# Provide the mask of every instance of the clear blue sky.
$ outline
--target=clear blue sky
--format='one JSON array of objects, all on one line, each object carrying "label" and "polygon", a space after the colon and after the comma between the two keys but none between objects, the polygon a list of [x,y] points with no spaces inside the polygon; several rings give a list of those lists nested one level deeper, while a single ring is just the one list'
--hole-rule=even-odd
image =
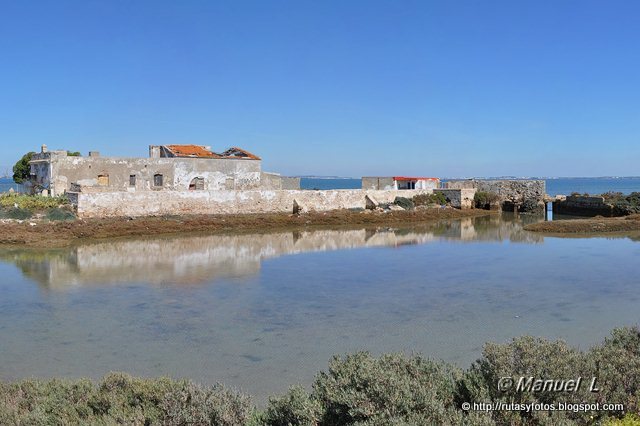
[{"label": "clear blue sky", "polygon": [[97,150],[112,156],[146,156],[148,144],[188,143],[212,145],[215,151],[238,145],[263,157],[263,169],[291,175],[308,174],[353,176],[390,174],[448,176],[529,175],[573,176],[640,175],[640,1],[489,1],[314,0],[144,1],[44,1],[0,0],[0,173],[12,165],[20,155],[45,143],[52,149]]}]

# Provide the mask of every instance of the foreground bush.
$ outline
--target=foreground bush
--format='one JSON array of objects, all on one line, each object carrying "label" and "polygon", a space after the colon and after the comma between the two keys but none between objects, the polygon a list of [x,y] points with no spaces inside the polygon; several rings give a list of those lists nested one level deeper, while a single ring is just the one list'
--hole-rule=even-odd
[{"label": "foreground bush", "polygon": [[[135,425],[244,425],[252,426],[415,425],[637,425],[640,396],[640,331],[636,326],[614,330],[604,342],[583,353],[561,342],[524,336],[505,344],[486,344],[481,357],[467,370],[421,357],[392,354],[375,357],[365,352],[332,358],[327,371],[317,374],[310,392],[296,385],[282,396],[272,397],[264,411],[253,407],[248,397],[220,386],[200,386],[188,381],[175,381],[167,379],[139,379],[120,373],[111,373],[96,385],[87,380],[30,380],[0,385],[0,425],[128,424]],[[616,412],[596,411],[465,411],[460,408],[466,402],[471,403],[619,403],[625,404],[625,411]],[[517,392],[515,388],[499,389],[497,385],[502,377],[521,377],[567,380],[581,378],[585,381],[579,392]],[[588,385],[592,377],[597,377],[600,392],[589,392]]]},{"label": "foreground bush", "polygon": [[384,355],[377,359],[366,353],[358,353],[342,358],[334,357],[329,365],[329,371],[319,373],[314,383],[312,397],[320,401],[324,409],[322,425],[360,425],[411,424],[421,425],[434,424],[463,424],[464,415],[455,401],[457,383],[460,378],[461,371],[447,364],[430,360],[417,356],[407,358],[399,354]]},{"label": "foreground bush", "polygon": [[225,389],[221,386],[202,387],[187,381],[173,381],[165,378],[155,379],[134,378],[123,373],[111,373],[96,385],[85,379],[73,382],[55,379],[47,381],[25,380],[17,383],[0,385],[0,425],[70,425],[93,424],[164,425],[211,425],[232,426],[246,424],[250,418],[252,407],[248,397]]}]

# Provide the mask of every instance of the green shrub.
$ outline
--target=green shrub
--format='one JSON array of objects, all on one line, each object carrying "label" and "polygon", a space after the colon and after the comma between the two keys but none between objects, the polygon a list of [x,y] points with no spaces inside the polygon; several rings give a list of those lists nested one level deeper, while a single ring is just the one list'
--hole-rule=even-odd
[{"label": "green shrub", "polygon": [[[595,402],[595,396],[588,391],[586,384],[577,393],[557,392],[527,392],[517,391],[515,384],[505,391],[498,390],[498,385],[503,377],[517,378],[530,377],[545,379],[571,380],[580,377],[593,377],[594,370],[585,354],[572,348],[562,341],[550,341],[543,339],[526,336],[517,338],[507,344],[486,344],[483,351],[483,356],[466,371],[459,388],[461,401],[510,402],[523,404],[538,403],[552,403],[563,402],[568,403]],[[496,411],[492,413],[497,424],[520,424],[525,420],[534,424],[570,424],[587,421],[593,413],[554,412],[536,411],[529,413],[514,411]]]},{"label": "green shrub", "polygon": [[90,405],[96,416],[108,419],[112,419],[119,423],[136,424],[156,424],[163,419],[163,413],[159,406],[165,395],[171,391],[173,386],[172,382],[167,378],[149,379],[135,378],[127,374],[121,373],[111,373],[104,377],[98,388],[97,395],[90,401]]},{"label": "green shrub", "polygon": [[284,396],[270,398],[269,404],[262,417],[260,424],[271,426],[313,426],[318,425],[321,417],[322,409],[320,402],[313,398],[305,389],[300,386],[292,386]]},{"label": "green shrub", "polygon": [[163,424],[180,425],[208,425],[233,426],[246,424],[250,417],[252,406],[249,398],[232,392],[219,385],[207,388],[192,383],[187,381],[183,381],[173,388],[171,392],[165,394],[160,406],[165,414]]},{"label": "green shrub", "polygon": [[640,426],[640,416],[633,413],[628,413],[624,418],[620,419],[610,419],[603,423],[604,426]]},{"label": "green shrub", "polygon": [[408,198],[404,197],[395,197],[393,204],[394,202],[394,204],[399,206],[406,210],[411,210],[414,208],[414,204],[412,200]]},{"label": "green shrub", "polygon": [[431,194],[419,194],[413,197],[412,200],[415,206],[424,206],[433,204],[442,205],[447,205],[447,200],[442,192],[435,192]]},{"label": "green shrub", "polygon": [[69,211],[68,209],[60,208],[52,208],[47,211],[46,216],[47,219],[53,221],[63,221],[74,220],[76,217],[73,212]]},{"label": "green shrub", "polygon": [[474,203],[477,208],[481,208],[483,209],[490,208],[492,204],[496,203],[500,201],[500,197],[498,194],[491,192],[477,191],[474,196]]},{"label": "green shrub", "polygon": [[44,381],[30,379],[0,387],[0,424],[32,424],[36,425],[63,424],[81,424],[88,423],[93,411],[87,405],[88,400],[93,396],[94,390],[92,383],[86,379],[74,381],[55,379]]},{"label": "green shrub", "polygon": [[614,329],[609,337],[605,339],[604,343],[591,349],[588,353],[589,360],[595,367],[594,377],[598,377],[598,385],[601,390],[600,395],[605,401],[625,404],[625,409],[632,412],[640,411],[640,331],[637,326]]},{"label": "green shrub", "polygon": [[25,220],[31,218],[33,214],[30,210],[25,209],[17,207],[10,208],[5,208],[0,211],[0,217],[10,219],[21,220]]},{"label": "green shrub", "polygon": [[460,371],[446,364],[417,357],[407,358],[399,354],[384,355],[377,359],[364,351],[343,357],[334,357],[330,362],[328,372],[322,372],[317,375],[314,383],[312,396],[322,404],[324,412],[322,425],[378,424],[459,424],[463,416],[454,404],[454,396]]},{"label": "green shrub", "polygon": [[35,153],[36,152],[28,152],[22,156],[20,160],[17,161],[13,167],[13,181],[19,184],[29,180],[30,176],[30,167],[29,163]]}]

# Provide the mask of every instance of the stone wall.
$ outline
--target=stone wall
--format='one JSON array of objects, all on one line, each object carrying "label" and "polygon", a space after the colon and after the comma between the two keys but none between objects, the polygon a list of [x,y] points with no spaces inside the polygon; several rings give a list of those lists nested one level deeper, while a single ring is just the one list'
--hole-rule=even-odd
[{"label": "stone wall", "polygon": [[[294,212],[294,204],[299,211],[327,211],[340,209],[367,208],[367,197],[379,203],[392,203],[396,196],[411,197],[420,194],[430,194],[432,190],[394,190],[390,191],[336,190],[315,191],[307,190],[255,190],[237,191],[218,190],[214,191],[152,191],[130,192],[88,192],[70,193],[79,217],[142,216],[153,215],[198,214],[284,213]],[[452,203],[456,208],[456,198],[451,191]]]},{"label": "stone wall", "polygon": [[301,178],[297,177],[281,177],[281,189],[286,190],[299,190],[300,186]]},{"label": "stone wall", "polygon": [[469,188],[464,189],[437,189],[433,192],[442,193],[446,197],[447,201],[451,203],[452,206],[463,209],[470,209],[474,207],[474,197],[477,189]]},{"label": "stone wall", "polygon": [[362,177],[362,190],[394,190],[394,181],[392,177]]},{"label": "stone wall", "polygon": [[561,214],[581,216],[595,216],[599,215],[607,217],[610,217],[614,215],[614,210],[612,205],[605,202],[604,198],[599,196],[589,196],[573,195],[568,197],[563,201],[557,201],[553,203],[553,214]]},{"label": "stone wall", "polygon": [[261,172],[261,178],[260,189],[271,190],[300,190],[300,177],[285,177],[275,173]]},{"label": "stone wall", "polygon": [[473,188],[478,191],[496,193],[501,197],[502,201],[523,202],[526,200],[543,201],[546,194],[546,184],[544,180],[453,180],[444,183],[444,187],[448,189],[466,189]]}]

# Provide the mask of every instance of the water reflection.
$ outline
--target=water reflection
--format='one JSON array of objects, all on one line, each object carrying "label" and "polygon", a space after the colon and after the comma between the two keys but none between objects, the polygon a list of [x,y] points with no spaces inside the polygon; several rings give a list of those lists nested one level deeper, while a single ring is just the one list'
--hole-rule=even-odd
[{"label": "water reflection", "polygon": [[543,243],[543,236],[523,230],[523,224],[544,219],[536,216],[524,215],[520,217],[505,214],[436,223],[417,227],[403,228],[370,228],[350,230],[325,230],[280,232],[266,234],[214,235],[199,237],[179,237],[112,241],[79,245],[68,249],[43,251],[25,250],[0,251],[0,260],[11,262],[19,266],[25,276],[48,288],[59,289],[81,286],[141,282],[155,284],[169,283],[186,285],[207,283],[219,279],[247,277],[258,274],[263,260],[280,256],[310,252],[350,249],[362,247],[377,247],[422,244],[443,240],[476,241],[509,241],[519,243]]}]

